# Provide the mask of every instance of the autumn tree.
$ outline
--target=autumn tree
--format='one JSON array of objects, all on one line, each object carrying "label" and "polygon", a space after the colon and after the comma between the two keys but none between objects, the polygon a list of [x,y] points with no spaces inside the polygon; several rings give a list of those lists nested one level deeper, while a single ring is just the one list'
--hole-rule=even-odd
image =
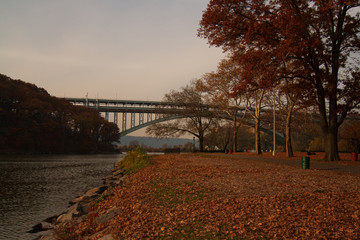
[{"label": "autumn tree", "polygon": [[[261,145],[261,135],[260,130],[261,128],[262,116],[265,105],[265,98],[268,94],[272,86],[272,84],[266,72],[258,71],[253,71],[251,74],[245,69],[250,68],[244,63],[238,60],[238,56],[234,54],[235,55],[231,55],[232,61],[235,61],[241,67],[238,72],[239,76],[239,80],[235,84],[233,88],[233,94],[236,96],[244,96],[245,100],[245,112],[249,113],[250,117],[254,123],[255,145],[255,150],[257,154],[262,154]],[[250,65],[251,69],[259,69],[263,67],[262,63],[255,62]]]},{"label": "autumn tree", "polygon": [[[214,115],[212,111],[210,111],[209,106],[205,103],[201,92],[197,91],[195,86],[195,82],[191,82],[191,84],[184,87],[179,91],[172,90],[172,91],[164,96],[164,102],[169,103],[175,107],[178,119],[161,123],[153,124],[146,129],[146,133],[160,137],[173,136],[180,136],[186,134],[191,134],[199,139],[199,143],[200,151],[204,151],[204,137],[206,132],[214,122]],[[169,108],[169,117],[175,114]],[[182,107],[181,111],[177,111],[179,107]]]},{"label": "autumn tree", "polygon": [[[299,78],[315,95],[319,113],[319,118],[325,145],[325,160],[338,160],[338,129],[350,111],[359,106],[360,74],[358,63],[358,53],[360,49],[359,38],[360,23],[358,10],[360,5],[358,0],[298,0],[294,1],[284,0],[259,1],[251,0],[211,0],[203,16],[200,24],[199,35],[207,39],[210,45],[221,47],[228,52],[232,52],[238,55],[238,59],[248,66],[246,70],[250,74],[256,71],[267,73],[268,77],[262,80],[267,81],[285,81],[289,78]],[[294,68],[290,73],[280,66],[284,61],[293,63]],[[250,68],[255,62],[263,66],[258,69]]]},{"label": "autumn tree", "polygon": [[244,110],[245,100],[244,94],[238,94],[234,93],[233,89],[236,84],[241,80],[241,70],[240,66],[236,64],[233,60],[229,58],[230,59],[223,59],[218,65],[217,71],[204,74],[201,78],[197,80],[196,84],[198,89],[206,93],[209,99],[210,104],[213,106],[217,113],[219,118],[224,118],[228,119],[233,122],[232,135],[233,151],[236,152],[237,148],[239,127],[240,127],[242,123],[241,120],[245,117],[246,113]]},{"label": "autumn tree", "polygon": [[286,81],[280,82],[280,84],[273,88],[272,93],[270,97],[270,102],[274,102],[272,103],[275,104],[275,110],[278,117],[276,123],[282,130],[285,139],[284,144],[284,148],[287,154],[287,157],[293,157],[292,136],[292,127],[294,115],[296,112],[307,107],[310,103],[307,96],[303,92],[307,90],[301,91],[294,91],[295,88],[299,90],[303,87],[299,85],[299,81],[295,78]]},{"label": "autumn tree", "polygon": [[199,89],[206,92],[210,97],[210,101],[217,109],[220,118],[226,118],[231,120],[233,124],[233,150],[237,149],[238,137],[238,132],[247,114],[254,122],[255,146],[256,154],[261,154],[261,142],[260,138],[261,118],[262,111],[264,107],[264,98],[269,88],[260,82],[259,79],[264,76],[259,74],[253,75],[252,81],[248,81],[244,76],[244,72],[242,66],[236,60],[236,58],[230,56],[228,59],[224,59],[219,63],[217,71],[205,74],[197,83]]}]

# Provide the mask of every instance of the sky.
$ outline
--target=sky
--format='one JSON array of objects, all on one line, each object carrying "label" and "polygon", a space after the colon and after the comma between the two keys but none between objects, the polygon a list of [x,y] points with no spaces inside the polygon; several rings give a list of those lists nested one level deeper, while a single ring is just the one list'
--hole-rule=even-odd
[{"label": "sky", "polygon": [[208,0],[41,0],[0,0],[0,72],[12,78],[32,83],[47,90],[52,95],[58,97],[80,97],[99,98],[133,100],[146,100],[159,101],[172,89],[177,90],[186,85],[193,79],[200,78],[204,73],[215,71],[220,60],[225,57],[221,49],[209,46],[206,39],[198,38],[197,33],[202,14],[208,4]]}]

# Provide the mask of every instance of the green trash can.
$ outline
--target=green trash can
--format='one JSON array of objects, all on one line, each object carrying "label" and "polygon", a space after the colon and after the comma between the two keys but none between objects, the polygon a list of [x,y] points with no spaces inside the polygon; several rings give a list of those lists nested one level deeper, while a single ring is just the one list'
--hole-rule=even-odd
[{"label": "green trash can", "polygon": [[301,168],[304,169],[309,169],[310,167],[310,157],[305,156],[307,157],[302,157],[301,160]]}]

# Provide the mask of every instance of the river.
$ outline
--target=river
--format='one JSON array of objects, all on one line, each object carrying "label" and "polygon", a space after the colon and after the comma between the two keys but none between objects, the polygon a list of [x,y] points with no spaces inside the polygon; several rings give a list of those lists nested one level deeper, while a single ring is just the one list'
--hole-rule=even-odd
[{"label": "river", "polygon": [[82,194],[87,190],[102,184],[102,178],[109,174],[115,163],[120,161],[124,155],[118,154],[112,155],[53,155],[31,156],[0,156],[0,239],[9,240],[14,239],[33,239],[38,235],[27,233],[32,226],[42,221],[47,218],[63,212],[67,209],[69,201]]}]

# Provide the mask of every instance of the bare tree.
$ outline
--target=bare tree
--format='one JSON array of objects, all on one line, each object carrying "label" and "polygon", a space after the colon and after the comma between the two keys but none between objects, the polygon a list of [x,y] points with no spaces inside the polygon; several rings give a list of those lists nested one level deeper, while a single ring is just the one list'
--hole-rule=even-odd
[{"label": "bare tree", "polygon": [[[195,82],[191,82],[190,84],[178,91],[172,90],[170,93],[166,94],[163,101],[172,104],[176,109],[181,108],[181,111],[176,111],[177,113],[178,119],[166,122],[154,124],[145,129],[147,133],[158,137],[179,136],[186,134],[190,134],[198,138],[200,151],[204,151],[204,137],[206,132],[214,122],[214,115],[209,106],[205,104],[204,99],[201,92],[196,90],[195,86]],[[169,112],[173,112],[171,114],[175,113],[169,109]]]}]

